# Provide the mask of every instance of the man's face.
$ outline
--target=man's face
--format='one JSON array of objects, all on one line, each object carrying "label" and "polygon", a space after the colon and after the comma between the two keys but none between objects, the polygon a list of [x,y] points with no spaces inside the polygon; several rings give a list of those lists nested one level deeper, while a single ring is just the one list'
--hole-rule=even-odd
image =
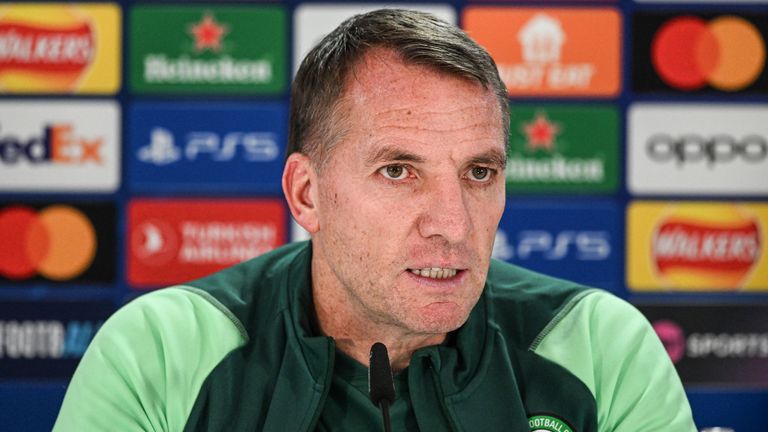
[{"label": "man's face", "polygon": [[316,187],[319,229],[314,235],[313,275],[315,284],[335,284],[346,297],[336,310],[359,320],[387,326],[412,334],[441,334],[455,329],[463,324],[482,291],[486,278],[495,234],[505,203],[504,163],[506,138],[503,134],[501,112],[494,94],[477,84],[437,72],[425,67],[404,64],[390,51],[380,49],[370,52],[352,73],[344,93],[343,112],[345,133],[318,175]]}]

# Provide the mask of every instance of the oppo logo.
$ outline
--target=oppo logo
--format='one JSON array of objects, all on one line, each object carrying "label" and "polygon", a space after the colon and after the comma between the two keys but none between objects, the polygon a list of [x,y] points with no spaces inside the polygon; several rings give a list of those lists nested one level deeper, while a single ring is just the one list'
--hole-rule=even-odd
[{"label": "oppo logo", "polygon": [[660,162],[676,161],[679,166],[688,163],[705,162],[711,167],[718,163],[724,163],[739,159],[748,162],[755,163],[764,161],[768,155],[768,143],[764,137],[756,135],[750,135],[737,139],[730,135],[720,134],[709,137],[693,134],[688,134],[676,137],[666,134],[656,134],[649,139],[646,148],[647,153],[652,160]]}]

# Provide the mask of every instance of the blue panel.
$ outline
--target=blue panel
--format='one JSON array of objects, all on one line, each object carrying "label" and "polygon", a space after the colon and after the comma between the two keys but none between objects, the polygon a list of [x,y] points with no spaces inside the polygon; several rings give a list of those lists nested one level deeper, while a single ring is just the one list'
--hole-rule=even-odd
[{"label": "blue panel", "polygon": [[69,379],[96,332],[103,322],[115,310],[112,301],[31,301],[27,302],[0,302],[0,378],[32,378]]},{"label": "blue panel", "polygon": [[66,382],[47,381],[43,383],[0,383],[0,417],[2,421],[0,430],[7,431],[42,432],[51,430],[53,426],[66,390]]},{"label": "blue panel", "polygon": [[694,390],[688,389],[688,396],[694,414],[694,418],[699,429],[714,427],[729,427],[738,432],[764,432],[766,428],[766,421],[768,421],[768,392],[764,391],[748,392],[750,391]]},{"label": "blue panel", "polygon": [[136,103],[131,106],[126,158],[128,162],[127,182],[132,191],[148,193],[163,192],[197,193],[202,192],[238,192],[281,193],[280,182],[286,143],[287,110],[282,103],[217,103],[207,104],[178,102],[180,103]]},{"label": "blue panel", "polygon": [[620,267],[622,252],[620,242],[620,226],[621,216],[615,203],[608,201],[570,201],[563,203],[551,201],[531,201],[514,199],[508,202],[501,221],[494,248],[494,257],[546,274],[605,289],[616,291],[621,284]]}]

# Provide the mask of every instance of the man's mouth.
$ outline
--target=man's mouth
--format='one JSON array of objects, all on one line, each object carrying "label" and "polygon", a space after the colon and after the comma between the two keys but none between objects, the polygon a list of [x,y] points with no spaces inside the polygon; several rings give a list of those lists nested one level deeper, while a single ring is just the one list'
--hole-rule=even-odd
[{"label": "man's mouth", "polygon": [[434,279],[447,279],[456,276],[458,269],[447,268],[431,267],[432,268],[409,269],[412,273],[418,276]]}]

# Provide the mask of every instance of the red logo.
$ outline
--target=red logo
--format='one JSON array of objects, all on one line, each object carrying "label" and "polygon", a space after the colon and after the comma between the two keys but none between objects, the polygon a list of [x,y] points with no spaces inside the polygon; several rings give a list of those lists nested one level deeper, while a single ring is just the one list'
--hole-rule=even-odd
[{"label": "red logo", "polygon": [[708,84],[717,89],[727,91],[737,91],[752,84],[760,75],[765,66],[766,54],[765,44],[760,33],[748,20],[735,16],[721,16],[708,22],[701,18],[692,16],[682,16],[671,20],[664,24],[656,34],[652,43],[652,59],[654,67],[663,81],[670,86],[683,90],[694,90],[702,88]]},{"label": "red logo", "polygon": [[44,27],[12,22],[0,22],[0,57],[0,72],[9,69],[13,70],[70,73],[79,76],[90,63],[94,54],[94,39],[92,30],[88,24],[83,22],[75,22],[70,26],[60,28]]},{"label": "red logo", "polygon": [[224,268],[252,258],[269,251],[285,243],[286,213],[280,200],[133,200],[129,205],[128,217],[129,227],[128,279],[131,285],[138,287],[153,287],[174,284],[201,277]]},{"label": "red logo", "polygon": [[207,50],[218,52],[221,50],[221,43],[223,36],[229,32],[229,26],[222,24],[216,22],[212,14],[209,12],[204,15],[199,23],[195,24],[189,26],[189,33],[195,38],[195,51],[200,52]]},{"label": "red logo", "polygon": [[654,250],[658,268],[663,273],[673,269],[687,268],[701,270],[747,272],[758,259],[760,252],[760,239],[757,224],[752,221],[733,226],[713,226],[681,221],[667,221],[660,226],[654,238]]},{"label": "red logo", "polygon": [[0,249],[0,276],[15,280],[27,279],[39,274],[49,279],[60,281],[72,279],[80,275],[90,267],[95,257],[97,246],[96,232],[89,218],[78,209],[65,205],[53,205],[37,211],[26,206],[16,205],[0,209],[0,237],[2,241]]},{"label": "red logo", "polygon": [[523,131],[527,137],[528,150],[533,151],[540,149],[553,152],[555,139],[560,131],[559,125],[549,121],[545,113],[539,112],[531,123],[524,123]]}]

